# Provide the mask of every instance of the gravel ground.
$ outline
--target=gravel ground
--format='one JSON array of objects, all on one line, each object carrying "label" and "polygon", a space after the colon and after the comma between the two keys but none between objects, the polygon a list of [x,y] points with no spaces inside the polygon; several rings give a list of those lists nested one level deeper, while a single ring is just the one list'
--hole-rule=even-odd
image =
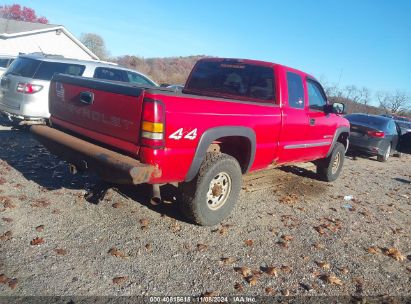
[{"label": "gravel ground", "polygon": [[[93,176],[70,175],[66,164],[50,154],[26,132],[11,129],[3,121],[0,133],[0,296],[21,295],[172,295],[252,295],[407,296],[411,295],[411,155],[389,159],[388,163],[380,163],[371,158],[347,158],[341,176],[336,182],[329,184],[316,180],[312,166],[294,166],[251,174],[244,177],[244,185],[238,205],[230,217],[217,227],[199,227],[186,222],[179,213],[173,198],[175,189],[171,186],[162,187],[162,194],[170,201],[160,206],[149,205],[149,187],[110,187]],[[353,196],[351,200],[343,200],[348,195]]]}]

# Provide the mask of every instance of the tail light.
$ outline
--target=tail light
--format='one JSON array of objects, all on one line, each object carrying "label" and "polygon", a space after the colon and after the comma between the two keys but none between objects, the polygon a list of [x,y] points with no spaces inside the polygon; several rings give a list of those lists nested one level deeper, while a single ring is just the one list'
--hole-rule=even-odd
[{"label": "tail light", "polygon": [[16,88],[17,92],[25,94],[33,94],[39,92],[43,87],[44,86],[34,84],[26,83],[18,83]]},{"label": "tail light", "polygon": [[141,143],[142,145],[154,148],[159,148],[164,147],[165,139],[165,111],[163,103],[160,101],[149,99],[144,99],[143,106],[142,118],[141,127]]},{"label": "tail light", "polygon": [[382,138],[386,135],[385,134],[384,132],[376,131],[368,131],[367,134],[370,137]]}]

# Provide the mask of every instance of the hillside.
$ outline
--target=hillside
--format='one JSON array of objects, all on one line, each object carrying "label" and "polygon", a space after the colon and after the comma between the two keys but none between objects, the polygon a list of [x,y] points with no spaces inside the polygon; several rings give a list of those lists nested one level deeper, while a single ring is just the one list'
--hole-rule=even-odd
[{"label": "hillside", "polygon": [[153,58],[145,58],[126,55],[126,56],[117,57],[113,61],[125,67],[137,70],[148,76],[160,84],[164,83],[171,84],[184,84],[190,72],[197,60],[206,57],[202,55],[183,57]]}]

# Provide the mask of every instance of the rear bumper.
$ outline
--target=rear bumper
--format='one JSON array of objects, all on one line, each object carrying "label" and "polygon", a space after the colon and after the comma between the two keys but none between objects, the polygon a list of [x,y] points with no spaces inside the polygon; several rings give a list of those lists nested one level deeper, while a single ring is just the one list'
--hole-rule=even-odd
[{"label": "rear bumper", "polygon": [[76,167],[78,169],[84,171],[89,170],[95,173],[105,180],[111,182],[121,184],[134,184],[149,183],[152,177],[157,177],[161,175],[161,171],[155,166],[144,164],[135,159],[99,146],[71,135],[59,130],[46,126],[37,125],[30,128],[31,133],[35,136],[38,141],[54,154],[60,157]]},{"label": "rear bumper", "polygon": [[381,141],[362,141],[350,139],[350,142],[349,151],[356,151],[373,156],[380,155],[382,155],[384,152],[381,147],[382,144]]}]

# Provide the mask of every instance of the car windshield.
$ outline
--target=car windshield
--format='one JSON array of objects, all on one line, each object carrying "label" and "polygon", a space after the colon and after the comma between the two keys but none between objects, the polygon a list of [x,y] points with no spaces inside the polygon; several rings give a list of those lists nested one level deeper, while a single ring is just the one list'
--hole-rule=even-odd
[{"label": "car windshield", "polygon": [[273,68],[256,65],[246,64],[239,62],[226,62],[200,61],[195,67],[192,74],[184,90],[189,93],[197,93],[230,98],[246,100],[266,101],[270,101],[274,100],[274,75]]},{"label": "car windshield", "polygon": [[345,116],[345,118],[349,120],[350,122],[355,123],[364,124],[379,128],[380,129],[385,129],[389,121],[389,119],[381,116],[373,116],[357,114],[350,114]]}]

